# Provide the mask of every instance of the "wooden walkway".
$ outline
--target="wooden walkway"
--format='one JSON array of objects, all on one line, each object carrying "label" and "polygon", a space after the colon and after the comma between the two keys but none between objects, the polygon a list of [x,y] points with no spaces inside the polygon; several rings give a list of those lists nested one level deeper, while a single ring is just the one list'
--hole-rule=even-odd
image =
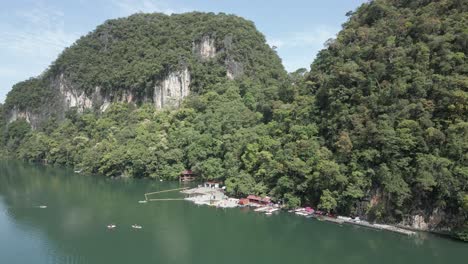
[{"label": "wooden walkway", "polygon": [[167,190],[158,191],[154,192],[146,193],[144,194],[146,202],[147,201],[161,201],[166,200],[164,201],[175,200],[184,200],[179,198],[169,199],[148,199],[148,195],[159,194],[159,193],[163,193],[175,191],[188,189],[188,187],[183,187],[185,188],[179,188]]},{"label": "wooden walkway", "polygon": [[180,201],[185,199],[182,198],[163,198],[159,199],[150,199],[147,201]]}]

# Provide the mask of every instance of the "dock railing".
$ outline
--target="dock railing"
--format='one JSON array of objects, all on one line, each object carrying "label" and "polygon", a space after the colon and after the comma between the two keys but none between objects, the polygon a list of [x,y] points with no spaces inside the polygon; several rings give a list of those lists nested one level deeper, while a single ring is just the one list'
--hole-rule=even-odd
[{"label": "dock railing", "polygon": [[151,195],[156,194],[169,192],[183,190],[188,189],[188,187],[183,187],[185,188],[179,188],[167,190],[158,191],[154,192],[146,193],[144,194],[146,202],[147,201],[161,201],[178,200],[182,200],[184,199],[176,198],[170,198],[154,199],[150,199],[149,200],[148,195]]}]

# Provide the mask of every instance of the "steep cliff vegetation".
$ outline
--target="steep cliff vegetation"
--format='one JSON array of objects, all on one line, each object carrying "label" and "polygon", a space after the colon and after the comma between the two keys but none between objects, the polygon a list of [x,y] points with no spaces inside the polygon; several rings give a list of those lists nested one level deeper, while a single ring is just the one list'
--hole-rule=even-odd
[{"label": "steep cliff vegetation", "polygon": [[[96,86],[118,93],[124,88],[143,93],[160,76],[183,61],[193,72],[192,93],[177,110],[158,110],[149,102],[138,104],[114,103],[103,113],[89,110],[82,113],[68,111],[63,122],[51,120],[39,129],[31,132],[25,121],[19,120],[9,124],[2,138],[10,153],[26,160],[46,160],[51,163],[70,165],[89,173],[99,173],[108,176],[143,177],[175,179],[181,170],[189,168],[207,179],[223,179],[229,192],[236,195],[255,194],[270,195],[292,207],[302,204],[316,205],[324,210],[353,215],[364,215],[373,220],[404,223],[419,228],[462,227],[467,218],[468,184],[468,65],[466,56],[468,48],[468,7],[465,1],[450,0],[438,1],[377,0],[364,4],[352,13],[335,40],[328,41],[313,63],[310,72],[302,69],[290,74],[287,79],[277,56],[264,43],[264,39],[249,22],[241,22],[230,28],[221,21],[242,20],[231,16],[193,13],[168,17],[163,15],[137,15],[126,19],[108,22],[67,50],[50,68],[51,73],[67,72],[70,79],[84,89]],[[203,37],[210,30],[219,30],[215,37],[220,53],[212,60],[201,60],[194,55],[192,41]],[[241,62],[244,76],[229,81],[224,65],[233,61]],[[170,50],[170,54],[161,53],[154,45],[161,45]],[[7,111],[14,104],[11,92],[5,106]],[[467,232],[460,229],[459,237],[467,239]],[[423,223],[415,223],[415,214],[424,219]],[[111,43],[125,38],[123,46]],[[163,23],[164,27],[154,29],[154,23]],[[224,31],[216,27],[220,24],[229,28]],[[242,36],[236,42],[229,35]],[[18,92],[16,100],[23,100]]]},{"label": "steep cliff vegetation", "polygon": [[[6,120],[3,118],[1,117],[5,116],[3,114],[3,108],[4,108],[3,104],[0,103],[0,131],[2,139],[2,143],[4,143],[3,138],[4,138],[3,133],[6,129]],[[7,156],[6,149],[5,147],[0,147],[0,158],[3,158]]]},{"label": "steep cliff vegetation", "polygon": [[[8,95],[4,105],[8,115],[28,114],[35,128],[42,125],[44,121],[51,117],[62,119],[65,111],[74,107],[81,111],[92,108],[97,109],[110,102],[129,102],[139,104],[156,101],[157,87],[172,75],[171,93],[178,92],[178,87],[180,71],[186,71],[186,78],[190,85],[190,92],[201,93],[209,86],[229,78],[242,80],[247,77],[252,84],[245,87],[242,93],[247,93],[254,98],[262,112],[268,115],[270,101],[279,99],[279,92],[287,76],[279,58],[267,44],[263,35],[257,31],[253,23],[233,15],[194,12],[169,16],[162,14],[138,14],[125,18],[110,20],[99,26],[93,31],[77,40],[75,44],[64,50],[55,62],[40,76],[16,84]],[[265,90],[258,87],[268,87],[269,98],[265,97]]]},{"label": "steep cliff vegetation", "polygon": [[[168,72],[178,70],[183,65],[187,65],[197,81],[190,87],[196,91],[203,88],[207,84],[218,81],[226,76],[226,69],[222,66],[230,60],[241,63],[243,73],[256,79],[268,82],[272,79],[276,79],[284,75],[284,71],[278,58],[265,43],[264,36],[257,31],[253,23],[232,15],[205,13],[190,13],[168,16],[161,14],[139,14],[124,18],[108,21],[86,36],[78,40],[75,45],[65,50],[49,69],[54,74],[65,72],[71,82],[84,89],[91,89],[98,85],[103,91],[118,91],[124,89],[131,89],[137,94],[146,94],[148,89],[152,88],[157,80],[163,78]],[[193,49],[204,39],[213,39],[216,54],[215,62],[200,63]],[[213,72],[207,76],[207,71]]]},{"label": "steep cliff vegetation", "polygon": [[362,6],[353,14],[336,39],[327,43],[328,47],[320,53],[314,63],[309,77],[311,92],[316,98],[318,114],[317,119],[320,134],[325,140],[325,146],[334,152],[335,159],[340,165],[341,173],[359,178],[352,186],[348,182],[333,189],[337,201],[341,200],[348,189],[359,190],[353,198],[363,198],[361,190],[374,189],[380,202],[368,210],[372,217],[392,217],[401,218],[411,211],[430,212],[441,209],[455,214],[459,211],[468,187],[468,65],[466,56],[468,49],[468,3],[464,1],[376,1]]}]

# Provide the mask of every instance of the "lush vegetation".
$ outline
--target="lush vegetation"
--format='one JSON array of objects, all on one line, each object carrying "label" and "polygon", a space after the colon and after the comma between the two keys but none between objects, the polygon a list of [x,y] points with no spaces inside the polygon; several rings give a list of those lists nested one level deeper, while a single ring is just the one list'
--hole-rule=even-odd
[{"label": "lush vegetation", "polygon": [[11,91],[9,92],[4,106],[3,107],[8,110],[15,107],[19,110],[36,110],[40,108],[53,95],[51,90],[47,88],[45,79],[40,78],[30,78],[29,80],[23,81],[18,83],[13,86]]},{"label": "lush vegetation", "polygon": [[328,47],[320,53],[314,63],[308,79],[311,83],[311,93],[316,96],[318,114],[316,116],[320,134],[325,140],[325,146],[331,150],[344,175],[358,175],[359,181],[352,185],[347,184],[336,189],[336,197],[339,201],[351,186],[356,199],[364,198],[362,190],[373,189],[381,202],[368,210],[371,217],[400,219],[410,211],[429,211],[441,209],[455,214],[460,211],[468,186],[468,65],[466,56],[468,49],[468,3],[464,1],[377,1],[361,6],[350,18],[336,39],[328,42]]},{"label": "lush vegetation", "polygon": [[[6,120],[3,118],[2,118],[4,115],[3,111],[4,107],[4,105],[0,103],[0,133],[4,133],[2,132],[6,131]],[[5,147],[0,147],[0,158],[3,158],[7,156],[6,150],[7,151]],[[4,135],[2,134],[0,134],[3,139],[4,137]]]},{"label": "lush vegetation", "polygon": [[[223,179],[229,192],[236,195],[256,194],[269,195],[294,207],[303,204],[316,205],[324,210],[347,214],[364,215],[379,221],[400,222],[415,214],[429,215],[437,211],[446,213],[444,225],[460,227],[458,237],[467,240],[468,190],[468,65],[466,56],[468,49],[468,4],[464,1],[451,0],[437,1],[377,0],[363,5],[353,12],[336,39],[328,41],[307,73],[304,68],[290,74],[287,81],[279,61],[257,41],[234,45],[229,55],[245,63],[246,76],[234,81],[228,81],[218,63],[196,63],[189,50],[183,48],[195,38],[219,21],[217,16],[200,14],[178,15],[174,17],[189,25],[196,16],[206,17],[203,31],[183,27],[174,41],[160,32],[176,30],[166,15],[139,15],[120,21],[110,21],[66,51],[51,67],[51,71],[67,72],[86,88],[98,85],[112,89],[126,88],[141,89],[169,67],[176,67],[181,60],[201,69],[195,76],[194,92],[181,108],[173,111],[158,111],[148,104],[140,105],[114,104],[104,113],[89,112],[80,114],[70,110],[62,123],[52,120],[40,129],[32,132],[24,121],[12,122],[5,130],[3,140],[9,152],[23,159],[69,165],[87,172],[115,176],[175,179],[181,170],[189,167],[205,179]],[[249,22],[245,27],[229,29],[215,36],[224,41],[225,35],[235,29],[246,38],[263,38]],[[105,38],[106,34],[128,38],[129,47],[124,48],[104,46],[118,38]],[[159,53],[151,47],[153,42],[163,42],[174,49],[172,55]],[[127,56],[143,56],[134,66],[124,66]],[[168,28],[152,28],[159,19],[167,22]],[[148,35],[147,39],[135,38],[130,34]],[[150,21],[148,25],[140,28],[141,21]],[[240,19],[222,14],[221,18]],[[81,50],[90,57],[79,55]],[[126,23],[133,29],[126,31]],[[96,68],[82,66],[89,64]]]},{"label": "lush vegetation", "polygon": [[[250,77],[261,71],[263,81],[267,81],[284,75],[282,67],[277,56],[272,56],[273,52],[265,43],[264,36],[257,31],[253,23],[232,15],[193,12],[168,16],[163,14],[139,14],[124,18],[107,21],[93,32],[77,41],[75,45],[65,50],[59,58],[51,67],[50,71],[56,74],[65,72],[72,83],[84,89],[91,89],[96,86],[100,86],[104,91],[113,90],[131,89],[137,94],[146,94],[148,89],[154,87],[155,81],[161,79],[170,71],[177,70],[182,65],[187,65],[196,81],[191,88],[195,90],[201,89],[211,81],[216,81],[225,76],[227,70],[223,66],[227,58],[243,63],[244,72]],[[192,49],[193,43],[201,40],[205,35],[214,38],[218,52],[216,60],[218,67],[213,62],[199,63]]]},{"label": "lush vegetation", "polygon": [[[90,94],[99,86],[101,93],[116,97],[127,90],[138,97],[136,101],[144,102],[146,98],[152,98],[154,86],[170,72],[178,70],[182,67],[188,67],[192,77],[191,90],[200,93],[208,85],[222,81],[226,75],[226,64],[235,63],[243,74],[256,83],[269,87],[270,99],[278,99],[278,92],[286,78],[286,74],[278,56],[266,43],[264,36],[257,31],[253,23],[233,15],[194,12],[183,14],[166,15],[157,13],[151,14],[136,14],[126,18],[108,20],[93,31],[77,40],[75,44],[64,50],[58,58],[41,76],[16,84],[8,95],[5,104],[6,109],[16,108],[33,112],[42,112],[51,104],[55,103],[58,90],[57,83],[59,79],[64,78],[76,89],[81,89]],[[201,61],[194,47],[205,37],[213,39],[217,51],[214,59]],[[253,96],[261,107],[267,107],[265,92],[256,85],[249,85],[243,92]]]}]

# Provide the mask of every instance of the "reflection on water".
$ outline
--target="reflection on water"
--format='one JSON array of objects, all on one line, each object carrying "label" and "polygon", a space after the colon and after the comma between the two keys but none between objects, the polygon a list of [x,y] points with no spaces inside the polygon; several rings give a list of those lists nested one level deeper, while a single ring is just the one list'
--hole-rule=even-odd
[{"label": "reflection on water", "polygon": [[[179,183],[158,182],[143,180],[114,180],[73,174],[72,170],[11,162],[0,162],[0,259],[0,263],[132,263],[154,262],[161,263],[300,263],[397,263],[446,263],[463,262],[468,256],[468,245],[432,236],[411,238],[396,234],[371,230],[345,225],[341,226],[298,217],[284,213],[270,217],[244,209],[219,209],[197,206],[184,201],[170,201],[139,204],[145,192],[177,188]],[[144,229],[136,230],[131,228],[132,223],[142,225]],[[114,222],[118,227],[110,231],[105,226]],[[178,197],[178,193],[164,194],[164,196]],[[39,204],[48,206],[44,209],[38,208]]]}]

